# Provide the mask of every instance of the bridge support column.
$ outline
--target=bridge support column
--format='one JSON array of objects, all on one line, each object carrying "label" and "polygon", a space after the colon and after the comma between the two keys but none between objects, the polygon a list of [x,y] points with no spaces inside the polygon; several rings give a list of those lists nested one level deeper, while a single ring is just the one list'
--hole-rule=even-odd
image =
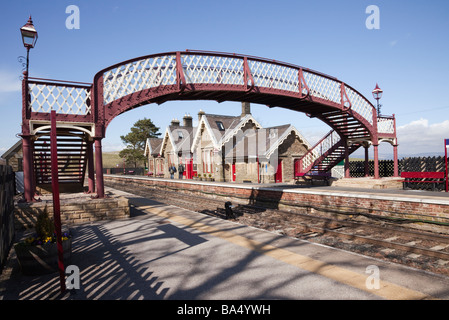
[{"label": "bridge support column", "polygon": [[95,157],[96,175],[97,193],[97,197],[100,198],[104,198],[104,186],[103,173],[102,152],[101,138],[96,138],[95,141]]},{"label": "bridge support column", "polygon": [[375,179],[379,179],[379,168],[378,151],[378,145],[373,145],[374,147],[374,177]]},{"label": "bridge support column", "polygon": [[345,174],[344,172],[345,178],[350,178],[349,158],[349,148],[347,144],[347,142],[345,142],[345,153],[344,168]]},{"label": "bridge support column", "polygon": [[365,145],[364,144],[365,154],[365,160],[364,167],[365,177],[368,177],[369,175],[369,154],[368,150],[369,146]]},{"label": "bridge support column", "polygon": [[394,150],[394,177],[399,177],[398,158],[398,152],[397,148],[398,146],[397,144],[393,146]]},{"label": "bridge support column", "polygon": [[33,180],[33,164],[32,149],[31,136],[22,136],[23,161],[24,183],[24,196],[26,202],[32,202],[34,198],[34,190],[33,186],[35,185],[32,180]]},{"label": "bridge support column", "polygon": [[30,138],[30,154],[31,174],[31,189],[33,197],[33,201],[37,195],[36,190],[36,181],[37,183],[36,177],[36,173],[34,165],[34,160],[35,142],[33,138]]},{"label": "bridge support column", "polygon": [[93,142],[89,140],[87,142],[87,156],[88,176],[88,193],[94,193],[95,191],[95,182],[94,161],[93,146]]}]

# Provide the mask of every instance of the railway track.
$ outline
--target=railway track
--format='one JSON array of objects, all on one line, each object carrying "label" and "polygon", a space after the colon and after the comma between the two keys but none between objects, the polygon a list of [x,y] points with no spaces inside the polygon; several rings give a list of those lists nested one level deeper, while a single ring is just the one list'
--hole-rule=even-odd
[{"label": "railway track", "polygon": [[[397,226],[390,222],[380,220],[364,221],[356,221],[353,216],[349,215],[344,219],[310,215],[294,212],[264,208],[245,204],[240,204],[233,207],[236,222],[246,225],[263,229],[283,235],[319,243],[399,263],[445,275],[449,275],[449,235],[440,234]],[[157,201],[225,219],[226,215],[224,207],[225,200],[215,199],[194,194],[189,194],[168,190],[162,190],[149,187],[133,187],[113,186],[113,187],[137,194]]]}]

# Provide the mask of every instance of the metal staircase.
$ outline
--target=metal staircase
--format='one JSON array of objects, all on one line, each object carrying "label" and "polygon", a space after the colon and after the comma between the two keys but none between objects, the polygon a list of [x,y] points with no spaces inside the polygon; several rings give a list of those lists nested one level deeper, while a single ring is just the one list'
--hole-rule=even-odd
[{"label": "metal staircase", "polygon": [[345,142],[348,144],[347,150],[348,156],[357,150],[361,145],[360,141],[370,140],[369,132],[366,129],[360,122],[349,115],[339,111],[323,113],[318,118],[330,125],[333,129],[316,144],[298,161],[298,165],[295,169],[295,176],[300,177],[306,175],[325,175],[336,165],[346,158]]},{"label": "metal staircase", "polygon": [[[62,129],[58,129],[57,136],[58,179],[63,189],[65,184],[77,185],[80,189],[83,186],[87,163],[87,149],[84,134],[74,130]],[[50,132],[44,131],[34,143],[34,170],[36,186],[45,189],[51,188],[51,162],[50,139]]]}]

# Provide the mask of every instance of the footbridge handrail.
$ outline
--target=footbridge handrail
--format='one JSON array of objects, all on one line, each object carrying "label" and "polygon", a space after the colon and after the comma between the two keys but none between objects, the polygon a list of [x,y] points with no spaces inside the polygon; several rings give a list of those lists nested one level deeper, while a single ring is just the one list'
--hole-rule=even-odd
[{"label": "footbridge handrail", "polygon": [[332,130],[329,132],[311,148],[308,151],[305,155],[301,157],[300,166],[300,172],[305,173],[309,171],[313,166],[316,160],[330,151],[330,149],[336,145],[341,139],[340,135],[336,131]]},{"label": "footbridge handrail", "polygon": [[328,103],[357,113],[372,126],[374,126],[375,107],[362,95],[358,91],[334,77],[316,71],[291,64],[268,59],[229,53],[188,50],[155,54],[137,58],[114,65],[97,73],[96,79],[102,78],[103,105],[107,104],[139,91],[166,86],[176,86],[179,90],[194,89],[196,85],[221,86],[249,91],[263,89],[274,94],[281,94],[299,98],[309,97],[320,102]]},{"label": "footbridge handrail", "polygon": [[73,115],[80,115],[82,116],[91,114],[91,94],[92,84],[80,82],[27,77],[28,105],[29,112],[44,113],[49,113],[54,109],[58,114]]}]

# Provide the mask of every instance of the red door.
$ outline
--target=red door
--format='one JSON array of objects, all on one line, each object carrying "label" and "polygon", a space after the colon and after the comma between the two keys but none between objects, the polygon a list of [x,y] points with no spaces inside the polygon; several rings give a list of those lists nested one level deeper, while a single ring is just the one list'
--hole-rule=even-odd
[{"label": "red door", "polygon": [[278,183],[282,182],[282,160],[279,159],[278,162],[277,169],[275,175],[275,182]]},{"label": "red door", "polygon": [[301,170],[301,159],[295,159],[294,162],[294,178],[301,176],[300,174]]},{"label": "red door", "polygon": [[185,174],[187,179],[192,179],[193,175],[193,159],[186,159],[186,167]]},{"label": "red door", "polygon": [[236,176],[235,163],[233,163],[232,166],[232,173],[231,171],[232,177],[232,181],[235,182],[236,180]]}]

